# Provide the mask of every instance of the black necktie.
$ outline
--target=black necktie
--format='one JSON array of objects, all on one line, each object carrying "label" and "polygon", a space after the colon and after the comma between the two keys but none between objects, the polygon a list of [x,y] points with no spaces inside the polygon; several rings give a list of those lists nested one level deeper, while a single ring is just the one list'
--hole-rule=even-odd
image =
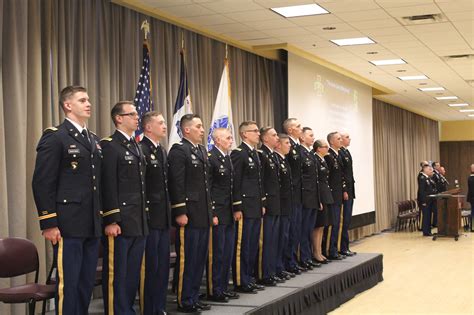
[{"label": "black necktie", "polygon": [[90,144],[90,141],[87,130],[84,128],[81,133],[86,140],[87,138],[87,140]]},{"label": "black necktie", "polygon": [[137,155],[141,154],[140,153],[139,149],[134,137],[132,137],[131,136],[130,141],[134,150]]}]

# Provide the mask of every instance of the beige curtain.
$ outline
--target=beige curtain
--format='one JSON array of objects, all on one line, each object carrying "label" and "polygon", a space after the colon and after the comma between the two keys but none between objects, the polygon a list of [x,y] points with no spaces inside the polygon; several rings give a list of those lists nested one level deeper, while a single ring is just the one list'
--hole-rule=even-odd
[{"label": "beige curtain", "polygon": [[420,169],[419,163],[424,160],[439,161],[439,137],[438,122],[413,113],[378,100],[374,99],[373,104],[374,161],[375,189],[376,224],[356,229],[350,233],[353,240],[393,227],[396,221],[397,210],[394,202],[410,199],[416,199],[417,187],[417,175]]},{"label": "beige curtain", "polygon": [[[0,0],[0,138],[2,142],[0,146],[0,237],[12,236],[25,237],[35,242],[40,254],[41,276],[39,281],[44,281],[51,259],[51,248],[41,236],[31,189],[31,179],[34,167],[36,145],[44,128],[61,123],[63,115],[58,106],[58,93],[64,86],[73,84],[86,86],[93,105],[93,114],[88,126],[102,138],[111,134],[113,127],[109,116],[111,107],[119,100],[133,99],[141,65],[143,34],[140,30],[141,23],[146,17],[151,25],[151,61],[152,93],[155,109],[161,111],[170,123],[172,119],[174,105],[179,83],[179,71],[181,39],[184,37],[189,82],[193,104],[193,111],[201,116],[205,125],[209,126],[225,57],[225,48],[224,44],[111,3],[107,0]],[[228,47],[234,124],[250,119],[255,120],[262,125],[272,125],[274,120],[273,108],[286,106],[286,96],[276,91],[284,89],[284,65],[249,53],[233,47]],[[1,303],[0,314],[24,314],[24,305],[10,306]],[[23,276],[13,280],[0,279],[0,287],[21,284],[26,280]]]}]

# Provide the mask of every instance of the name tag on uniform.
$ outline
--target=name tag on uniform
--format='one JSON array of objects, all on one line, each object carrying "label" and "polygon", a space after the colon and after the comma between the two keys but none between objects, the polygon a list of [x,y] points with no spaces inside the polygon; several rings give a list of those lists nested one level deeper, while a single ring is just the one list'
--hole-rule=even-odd
[{"label": "name tag on uniform", "polygon": [[126,161],[133,161],[134,159],[134,157],[130,155],[125,155],[125,157],[124,157]]},{"label": "name tag on uniform", "polygon": [[321,167],[321,171],[326,170],[326,168],[325,167]]},{"label": "name tag on uniform", "polygon": [[191,161],[192,165],[198,165],[200,163],[199,160],[195,159],[194,159]]},{"label": "name tag on uniform", "polygon": [[78,148],[70,149],[72,148],[68,149],[68,154],[80,154],[80,149]]},{"label": "name tag on uniform", "polygon": [[150,163],[153,165],[157,165],[158,164],[158,160],[154,159],[150,160]]}]

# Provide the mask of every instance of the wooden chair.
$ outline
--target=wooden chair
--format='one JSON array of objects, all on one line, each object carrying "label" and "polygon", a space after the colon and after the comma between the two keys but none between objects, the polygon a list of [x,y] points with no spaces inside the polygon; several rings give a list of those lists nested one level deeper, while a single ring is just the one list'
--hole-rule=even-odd
[{"label": "wooden chair", "polygon": [[411,231],[416,230],[417,226],[418,216],[416,205],[412,200],[406,200],[404,201],[396,202],[397,207],[398,211],[395,231],[399,231],[403,228],[404,229],[408,228]]},{"label": "wooden chair", "polygon": [[35,278],[34,283],[27,283],[23,285],[0,289],[0,301],[8,304],[25,303],[28,305],[28,314],[35,315],[35,310],[36,302],[43,301],[43,310],[46,301],[50,299],[54,298],[56,289],[54,285],[47,285],[38,284],[39,260],[36,246],[29,240],[21,238],[5,238],[0,240],[0,278],[10,278],[35,272]]}]

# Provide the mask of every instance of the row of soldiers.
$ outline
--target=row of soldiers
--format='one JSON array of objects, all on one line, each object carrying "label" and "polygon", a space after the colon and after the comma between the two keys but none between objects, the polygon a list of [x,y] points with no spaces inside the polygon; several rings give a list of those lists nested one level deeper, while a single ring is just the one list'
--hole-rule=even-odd
[{"label": "row of soldiers", "polygon": [[[239,298],[239,293],[252,294],[333,260],[339,260],[356,254],[349,249],[348,229],[355,195],[351,156],[347,148],[350,143],[350,135],[333,132],[324,139],[314,141],[314,132],[291,117],[282,124],[286,133],[278,134],[273,127],[258,128],[256,121],[247,121],[240,124],[239,131],[242,142],[234,151],[232,135],[228,129],[218,128],[211,133],[215,146],[208,152],[202,144],[205,129],[199,116],[191,114],[182,117],[179,125],[184,138],[167,152],[160,143],[167,135],[166,123],[162,115],[154,111],[146,113],[141,120],[144,137],[140,143],[135,142],[134,134],[138,127],[139,117],[133,102],[121,101],[112,108],[111,117],[116,129],[113,135],[101,140],[85,126],[91,114],[91,106],[86,89],[79,86],[68,86],[61,91],[59,101],[66,118],[62,124],[45,130],[39,142],[33,179],[33,191],[43,236],[53,244],[55,262],[58,270],[56,308],[56,314],[87,314],[96,271],[100,239],[104,248],[102,284],[105,314],[134,314],[134,302],[138,290],[143,314],[165,314],[170,257],[170,227],[176,227],[175,248],[177,257],[174,279],[177,291],[178,311],[190,313],[208,310],[212,307],[202,300],[199,291],[204,269],[207,276],[207,300],[224,303]],[[232,271],[234,289],[227,288]],[[262,142],[260,150],[255,149]]]},{"label": "row of soldiers", "polygon": [[436,199],[428,196],[447,191],[449,183],[445,176],[445,168],[438,162],[432,162],[424,161],[420,163],[421,169],[417,178],[418,186],[417,199],[420,210],[421,208],[422,222],[422,230],[423,236],[432,236],[431,229],[433,227],[437,227],[438,212]]}]

